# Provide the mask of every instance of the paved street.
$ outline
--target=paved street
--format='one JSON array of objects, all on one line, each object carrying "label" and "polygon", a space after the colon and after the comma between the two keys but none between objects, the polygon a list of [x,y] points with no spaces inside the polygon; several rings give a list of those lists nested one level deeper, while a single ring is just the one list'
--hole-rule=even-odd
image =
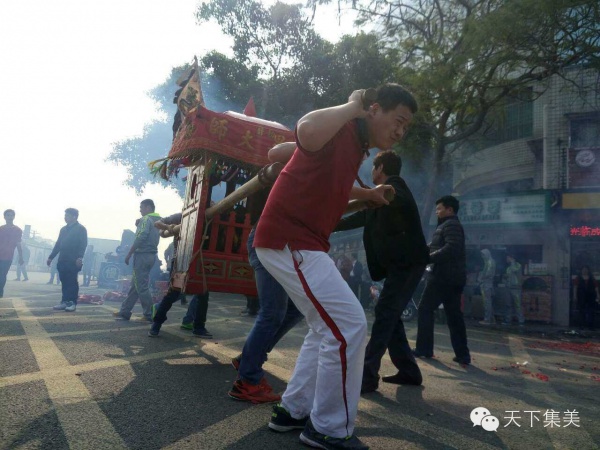
[{"label": "paved street", "polygon": [[[50,307],[60,301],[60,287],[46,285],[48,273],[32,273],[28,282],[7,281],[4,298],[0,300],[0,447],[4,449],[159,449],[285,449],[304,448],[298,441],[298,431],[280,435],[267,429],[271,405],[251,405],[226,396],[236,374],[229,361],[239,353],[254,320],[238,315],[246,301],[238,295],[211,294],[207,327],[215,336],[214,340],[200,340],[178,326],[186,310],[177,303],[157,340],[147,337],[148,324],[134,322],[116,323],[110,315],[120,304],[108,302],[101,306],[80,305],[76,313],[55,312]],[[590,449],[600,447],[599,401],[600,353],[597,339],[569,339],[563,334],[518,333],[516,329],[487,329],[470,325],[468,332],[474,365],[466,368],[454,363],[445,324],[436,325],[436,358],[419,361],[424,377],[423,387],[404,387],[382,384],[378,392],[361,397],[356,432],[373,449],[414,449],[563,448]],[[303,324],[291,332],[272,353],[265,367],[274,390],[283,392],[307,327]],[[496,433],[473,425],[469,416],[474,407],[486,407],[499,421]],[[387,355],[382,366],[382,375],[395,373]],[[406,324],[409,338],[414,345],[416,322]],[[81,293],[101,294],[105,291],[93,287],[81,289]],[[138,305],[133,313],[141,314]]]}]

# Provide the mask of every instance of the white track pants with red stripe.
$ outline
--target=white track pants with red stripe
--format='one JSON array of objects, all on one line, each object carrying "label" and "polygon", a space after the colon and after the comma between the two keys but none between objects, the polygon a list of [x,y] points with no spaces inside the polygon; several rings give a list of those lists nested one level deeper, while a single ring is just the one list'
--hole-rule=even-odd
[{"label": "white track pants with red stripe", "polygon": [[299,310],[303,313],[310,328],[299,354],[294,371],[282,399],[282,404],[294,418],[302,418],[310,414],[312,423],[318,432],[337,438],[352,435],[360,396],[367,332],[367,323],[363,308],[329,256],[322,251],[290,251],[287,246],[282,250],[256,248],[259,259],[263,265],[284,288]]}]

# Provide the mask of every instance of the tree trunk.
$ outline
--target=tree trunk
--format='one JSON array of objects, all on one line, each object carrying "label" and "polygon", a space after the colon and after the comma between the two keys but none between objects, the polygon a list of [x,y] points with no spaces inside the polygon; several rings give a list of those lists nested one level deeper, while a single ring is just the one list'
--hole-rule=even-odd
[{"label": "tree trunk", "polygon": [[430,225],[430,218],[435,207],[435,201],[437,200],[439,193],[439,181],[443,172],[443,162],[445,150],[445,144],[441,142],[436,145],[434,150],[433,167],[429,179],[429,183],[424,198],[424,202],[421,206],[421,220],[424,232],[428,235],[427,231]]}]

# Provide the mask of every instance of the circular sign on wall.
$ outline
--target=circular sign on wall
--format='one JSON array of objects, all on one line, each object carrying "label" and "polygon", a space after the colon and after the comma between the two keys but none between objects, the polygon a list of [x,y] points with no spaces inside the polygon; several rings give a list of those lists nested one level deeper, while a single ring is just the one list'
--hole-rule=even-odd
[{"label": "circular sign on wall", "polygon": [[575,157],[575,161],[578,166],[586,168],[586,167],[590,167],[595,161],[595,156],[593,151],[589,150],[585,149],[587,150],[582,150],[577,153]]}]

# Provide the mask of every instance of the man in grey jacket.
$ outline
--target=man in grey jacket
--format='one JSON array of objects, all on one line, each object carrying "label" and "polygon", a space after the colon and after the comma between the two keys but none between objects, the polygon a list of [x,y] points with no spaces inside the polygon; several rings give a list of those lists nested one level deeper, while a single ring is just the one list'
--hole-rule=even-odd
[{"label": "man in grey jacket", "polygon": [[153,200],[148,199],[141,201],[140,208],[140,212],[142,216],[137,225],[136,237],[125,259],[125,264],[129,265],[132,255],[134,259],[131,286],[127,297],[123,302],[119,312],[113,313],[117,320],[130,320],[132,310],[139,297],[143,310],[143,316],[140,320],[151,322],[151,314],[152,298],[149,288],[149,274],[156,260],[157,248],[160,239],[159,230],[154,227],[154,223],[160,219],[160,215],[155,212],[155,206]]},{"label": "man in grey jacket", "polygon": [[440,304],[444,305],[451,342],[455,354],[454,361],[463,364],[470,364],[471,358],[467,343],[466,329],[461,308],[461,297],[466,281],[466,258],[464,230],[456,214],[459,209],[459,202],[455,197],[448,195],[436,200],[436,214],[438,218],[438,226],[435,231],[429,246],[429,257],[432,264],[432,269],[429,273],[426,286],[423,293],[418,313],[418,331],[416,345],[413,354],[418,357],[433,357],[434,333],[434,313]]}]

